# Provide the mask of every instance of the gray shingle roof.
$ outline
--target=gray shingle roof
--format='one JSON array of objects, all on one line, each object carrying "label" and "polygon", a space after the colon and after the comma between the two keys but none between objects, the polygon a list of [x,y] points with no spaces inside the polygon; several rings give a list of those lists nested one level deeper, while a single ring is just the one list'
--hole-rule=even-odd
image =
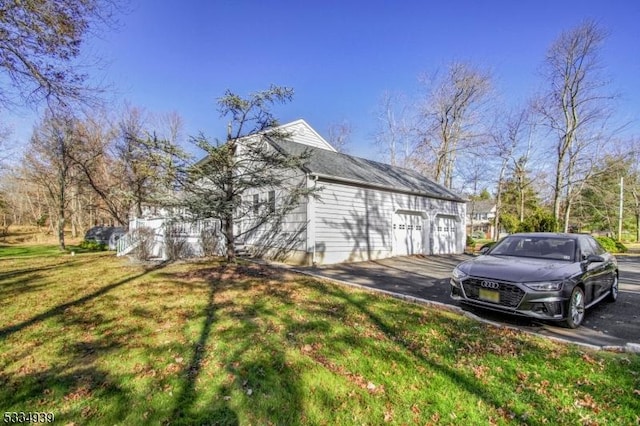
[{"label": "gray shingle roof", "polygon": [[429,197],[464,202],[460,196],[415,171],[361,158],[284,140],[270,140],[271,144],[277,149],[285,154],[300,155],[306,150],[311,156],[305,164],[306,172],[332,178],[338,181],[355,182],[365,186],[377,187],[395,191],[415,193]]}]

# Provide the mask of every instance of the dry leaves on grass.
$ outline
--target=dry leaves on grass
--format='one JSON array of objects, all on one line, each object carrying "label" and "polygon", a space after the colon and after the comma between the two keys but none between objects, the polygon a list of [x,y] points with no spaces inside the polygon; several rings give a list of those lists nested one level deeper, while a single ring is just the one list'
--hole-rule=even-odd
[{"label": "dry leaves on grass", "polygon": [[351,372],[344,367],[334,363],[322,355],[317,352],[323,345],[319,343],[315,343],[312,345],[307,344],[300,348],[301,352],[309,357],[333,373],[345,378],[350,382],[356,385],[362,389],[366,389],[370,394],[384,394],[385,392],[384,385],[377,385],[372,382],[367,380],[362,376]]},{"label": "dry leaves on grass", "polygon": [[581,407],[590,409],[591,410],[596,414],[600,412],[601,410],[600,408],[594,399],[590,394],[585,394],[585,395],[575,401],[574,403],[577,407]]}]

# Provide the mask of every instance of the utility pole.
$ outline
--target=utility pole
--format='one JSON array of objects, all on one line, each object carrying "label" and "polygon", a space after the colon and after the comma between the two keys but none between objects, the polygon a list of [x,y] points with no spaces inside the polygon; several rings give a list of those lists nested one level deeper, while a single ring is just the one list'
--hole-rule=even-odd
[{"label": "utility pole", "polygon": [[620,177],[620,188],[619,207],[619,211],[618,232],[618,241],[622,241],[622,232],[623,214],[624,194],[623,189],[624,191],[624,177]]}]

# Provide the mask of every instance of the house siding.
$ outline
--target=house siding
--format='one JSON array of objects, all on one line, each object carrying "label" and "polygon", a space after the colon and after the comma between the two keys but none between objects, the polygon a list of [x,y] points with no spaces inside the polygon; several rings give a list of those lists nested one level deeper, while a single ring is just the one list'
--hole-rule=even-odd
[{"label": "house siding", "polygon": [[357,186],[334,182],[317,182],[322,189],[319,193],[320,199],[315,202],[315,217],[314,221],[315,243],[314,261],[319,264],[371,260],[395,256],[393,226],[396,214],[416,214],[424,218],[422,249],[423,254],[433,254],[435,223],[439,217],[448,217],[456,220],[455,241],[451,241],[450,252],[461,253],[464,249],[465,233],[464,229],[465,205],[459,202],[435,199],[424,196],[414,195]]},{"label": "house siding", "polygon": [[[243,242],[250,252],[259,256],[292,263],[304,264],[308,263],[307,254],[307,213],[306,200],[304,200],[285,216],[280,223],[271,222],[261,226],[253,232],[246,234]],[[258,191],[246,191],[243,198],[247,202],[252,202],[254,194],[258,195],[261,201],[267,201],[269,191],[266,187]],[[304,174],[296,174],[289,177],[290,186],[306,185],[306,178]],[[287,195],[287,191],[280,189],[276,191],[276,208],[279,208]],[[239,222],[240,230],[247,230],[253,225],[252,218],[248,216]]]},{"label": "house siding", "polygon": [[329,144],[305,122],[301,120],[297,121],[282,127],[284,131],[290,133],[293,140],[298,143],[310,146],[335,152],[335,149]]}]

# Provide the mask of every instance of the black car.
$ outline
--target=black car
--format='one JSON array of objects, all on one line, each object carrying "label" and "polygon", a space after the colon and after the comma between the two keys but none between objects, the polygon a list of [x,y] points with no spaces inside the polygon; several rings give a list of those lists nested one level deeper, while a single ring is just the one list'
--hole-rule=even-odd
[{"label": "black car", "polygon": [[85,237],[85,241],[92,241],[101,244],[107,245],[110,250],[115,250],[116,246],[117,240],[126,233],[125,229],[123,227],[103,226],[96,226],[91,228],[86,232]]},{"label": "black car", "polygon": [[582,323],[586,309],[605,299],[616,301],[618,294],[618,270],[616,258],[605,251],[591,235],[552,233],[522,233],[507,236],[477,258],[463,262],[454,269],[450,281],[452,298],[461,302],[488,309],[545,320],[562,321],[570,328],[576,328]]}]

